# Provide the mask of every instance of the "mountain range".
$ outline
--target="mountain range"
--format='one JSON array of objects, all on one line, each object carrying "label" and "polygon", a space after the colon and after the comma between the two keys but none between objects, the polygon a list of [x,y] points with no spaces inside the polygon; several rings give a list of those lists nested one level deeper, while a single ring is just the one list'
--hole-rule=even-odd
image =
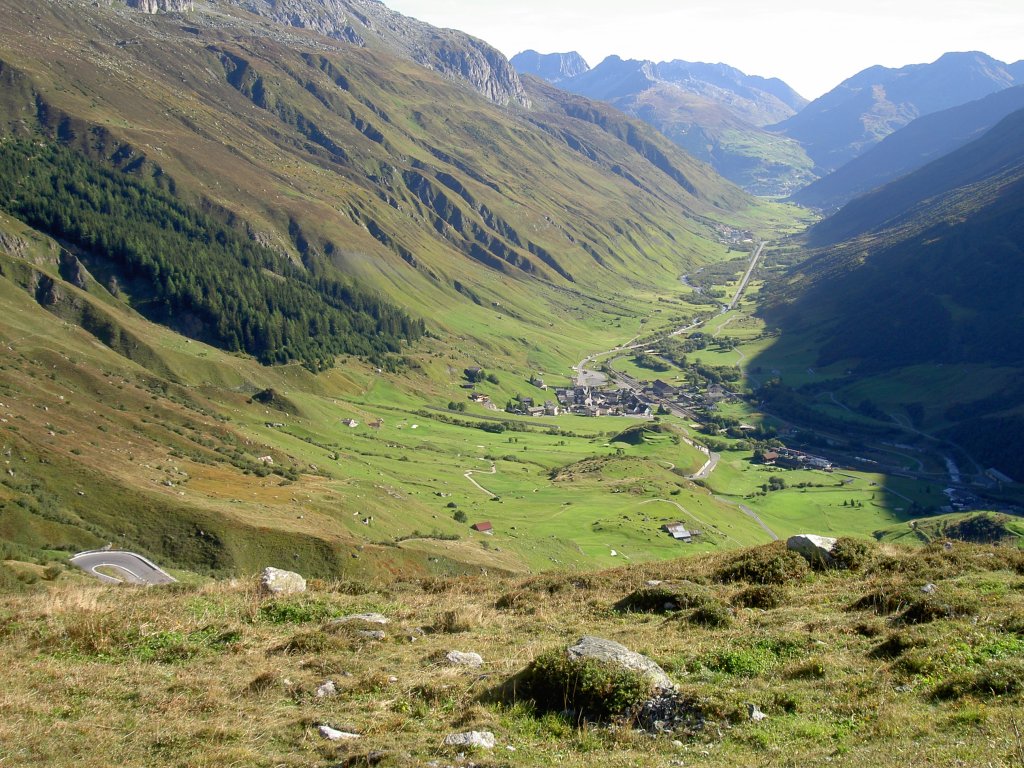
[{"label": "mountain range", "polygon": [[982,52],[946,53],[933,63],[910,65],[897,69],[875,66],[858,73],[808,105],[798,113],[774,125],[772,129],[800,142],[814,162],[818,173],[824,175],[862,154],[890,134],[917,118],[975,100],[1017,84],[1018,65],[1008,66]]},{"label": "mountain range", "polygon": [[838,207],[857,197],[915,170],[979,137],[1009,114],[1024,107],[1024,86],[1014,86],[997,92],[981,99],[919,118],[884,139],[874,147],[828,175],[793,194],[792,201],[826,210]]},{"label": "mountain range", "polygon": [[[813,165],[797,143],[762,131],[761,127],[793,115],[808,103],[781,80],[747,75],[728,65],[677,61],[658,63],[610,56],[592,69],[579,68],[580,57],[575,53],[550,54],[545,57],[531,51],[515,55],[511,61],[520,73],[537,75],[571,92],[610,103],[627,114],[645,121],[695,157],[712,165],[719,173],[755,194],[778,194],[788,192],[814,179],[807,171]],[[573,62],[566,72],[562,68],[562,62]]]}]

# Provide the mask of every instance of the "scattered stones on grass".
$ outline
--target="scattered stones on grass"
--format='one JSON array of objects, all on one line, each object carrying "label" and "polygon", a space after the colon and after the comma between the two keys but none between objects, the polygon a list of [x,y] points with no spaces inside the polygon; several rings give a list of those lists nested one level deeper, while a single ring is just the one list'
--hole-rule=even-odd
[{"label": "scattered stones on grass", "polygon": [[444,657],[448,665],[455,666],[462,666],[475,668],[483,665],[484,661],[480,654],[473,652],[464,652],[453,650],[447,652]]},{"label": "scattered stones on grass", "polygon": [[360,734],[339,730],[325,724],[321,724],[317,728],[319,735],[326,740],[333,741],[349,741],[361,738]]},{"label": "scattered stones on grass", "polygon": [[379,613],[363,613],[361,614],[354,614],[336,618],[331,620],[331,625],[337,625],[355,622],[361,622],[371,624],[385,625],[390,623],[390,619]]},{"label": "scattered stones on grass", "polygon": [[268,567],[263,570],[260,579],[260,590],[266,594],[278,596],[302,593],[306,591],[306,580],[300,574],[272,567]]},{"label": "scattered stones on grass", "polygon": [[356,635],[361,638],[377,641],[382,641],[386,639],[387,635],[383,630],[357,630]]},{"label": "scattered stones on grass", "polygon": [[314,697],[321,698],[333,697],[338,693],[336,685],[333,680],[327,680],[316,689]]},{"label": "scattered stones on grass", "polygon": [[768,715],[763,712],[756,704],[750,703],[752,704],[748,704],[748,718],[753,722],[760,722],[768,718]]},{"label": "scattered stones on grass", "polygon": [[450,734],[445,737],[443,743],[446,746],[468,748],[493,749],[496,745],[495,735],[491,732],[485,731],[471,731],[467,732]]},{"label": "scattered stones on grass", "polygon": [[921,588],[921,592],[925,594],[932,594],[937,591],[937,586],[933,583],[928,583]]}]

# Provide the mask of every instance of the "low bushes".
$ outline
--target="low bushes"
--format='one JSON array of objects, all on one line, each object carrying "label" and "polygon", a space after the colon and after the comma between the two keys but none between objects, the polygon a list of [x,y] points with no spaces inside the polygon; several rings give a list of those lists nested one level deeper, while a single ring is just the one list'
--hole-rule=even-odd
[{"label": "low bushes", "polygon": [[712,594],[707,588],[689,581],[685,581],[641,588],[623,598],[613,606],[616,611],[626,613],[664,613],[670,611],[703,607],[714,600]]},{"label": "low bushes", "polygon": [[805,577],[809,570],[806,560],[798,553],[788,550],[784,542],[773,542],[772,544],[745,550],[734,556],[715,571],[715,579],[721,582],[731,582],[742,581],[758,584],[773,584],[780,585],[798,581]]},{"label": "low bushes", "polygon": [[558,712],[571,711],[580,719],[599,720],[632,714],[651,696],[653,687],[651,680],[642,673],[592,659],[570,659],[563,649],[547,652],[536,658],[515,681],[515,694],[517,698],[529,698],[535,702],[538,710]]}]

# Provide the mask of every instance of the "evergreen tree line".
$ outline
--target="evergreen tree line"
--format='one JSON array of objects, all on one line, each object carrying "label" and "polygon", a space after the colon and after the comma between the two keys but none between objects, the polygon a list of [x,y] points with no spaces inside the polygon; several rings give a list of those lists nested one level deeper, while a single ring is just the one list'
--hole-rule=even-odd
[{"label": "evergreen tree line", "polygon": [[422,336],[424,324],[364,289],[338,279],[307,273],[278,253],[248,239],[225,224],[179,200],[165,188],[93,161],[80,153],[59,144],[9,140],[0,143],[0,208],[31,226],[113,263],[129,284],[146,284],[147,302],[139,309],[152,319],[173,325],[177,316],[199,317],[206,329],[205,340],[227,350],[248,352],[265,364],[299,361],[312,368],[330,367],[336,354],[349,354],[379,358]]}]

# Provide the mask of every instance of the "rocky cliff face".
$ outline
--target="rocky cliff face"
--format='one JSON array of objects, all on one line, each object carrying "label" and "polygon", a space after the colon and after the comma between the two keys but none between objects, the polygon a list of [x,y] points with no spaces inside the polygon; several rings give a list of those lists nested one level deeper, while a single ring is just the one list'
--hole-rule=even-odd
[{"label": "rocky cliff face", "polygon": [[531,74],[555,84],[589,71],[590,67],[578,52],[543,54],[533,50],[527,50],[516,55],[511,59],[511,63],[520,74]]},{"label": "rocky cliff face", "polygon": [[[439,29],[393,11],[377,0],[225,0],[245,10],[291,26],[313,30],[326,36],[368,48],[381,48],[466,84],[495,103],[529,106],[529,99],[513,67],[501,53],[483,41],[458,31]],[[181,2],[185,0],[135,0],[139,2]]]},{"label": "rocky cliff face", "polygon": [[194,4],[193,0],[127,0],[128,6],[150,14],[154,14],[160,12],[181,12],[194,10]]}]

